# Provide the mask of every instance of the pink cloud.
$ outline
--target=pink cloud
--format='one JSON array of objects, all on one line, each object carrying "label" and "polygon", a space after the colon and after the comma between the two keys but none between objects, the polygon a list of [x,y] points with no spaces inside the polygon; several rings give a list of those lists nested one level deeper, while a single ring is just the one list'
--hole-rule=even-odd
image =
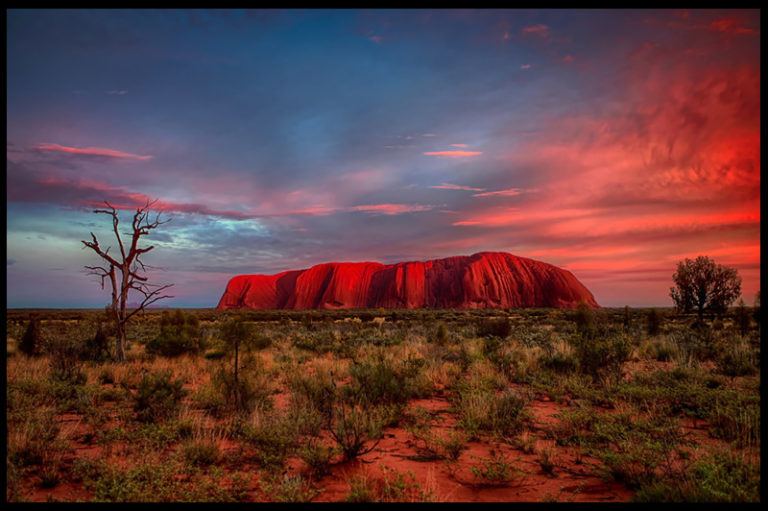
[{"label": "pink cloud", "polygon": [[443,183],[440,185],[430,186],[430,188],[440,189],[455,190],[461,190],[472,191],[483,192],[486,190],[482,188],[473,188],[468,186],[464,186],[447,183]]},{"label": "pink cloud", "polygon": [[451,144],[452,147],[456,147],[465,148],[467,147],[467,144]]},{"label": "pink cloud", "polygon": [[520,31],[523,36],[532,35],[536,35],[542,37],[547,37],[549,34],[549,26],[542,24],[537,25],[525,27]]},{"label": "pink cloud", "polygon": [[434,152],[425,152],[422,154],[432,156],[445,157],[456,158],[477,156],[483,154],[482,152],[470,151],[438,151]]},{"label": "pink cloud", "polygon": [[145,155],[139,155],[128,153],[106,148],[91,147],[83,148],[77,148],[59,145],[60,144],[45,144],[34,147],[33,149],[39,151],[47,151],[75,155],[103,157],[120,159],[149,160],[153,156]]},{"label": "pink cloud", "polygon": [[406,213],[426,211],[433,209],[435,207],[430,205],[406,204],[377,204],[373,205],[361,205],[348,208],[354,211],[361,211],[369,213],[389,215],[394,215]]},{"label": "pink cloud", "polygon": [[531,65],[529,64],[524,64],[526,65],[521,65],[520,68],[523,69],[530,69],[531,67]]},{"label": "pink cloud", "polygon": [[522,190],[519,188],[512,188],[510,189],[486,192],[482,193],[478,193],[472,195],[475,197],[479,197],[500,196],[512,196],[521,194]]}]

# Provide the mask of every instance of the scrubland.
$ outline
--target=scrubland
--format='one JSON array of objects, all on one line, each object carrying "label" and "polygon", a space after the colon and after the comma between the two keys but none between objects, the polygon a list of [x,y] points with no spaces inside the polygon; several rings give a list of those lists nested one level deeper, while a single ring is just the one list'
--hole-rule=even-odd
[{"label": "scrubland", "polygon": [[583,308],[575,310],[535,309],[492,310],[188,311],[146,311],[129,329],[128,361],[119,365],[109,360],[110,332],[103,311],[7,311],[7,500],[12,501],[216,501],[228,502],[383,501],[684,501],[739,502],[760,500],[760,315],[740,308],[703,321],[668,310]]}]

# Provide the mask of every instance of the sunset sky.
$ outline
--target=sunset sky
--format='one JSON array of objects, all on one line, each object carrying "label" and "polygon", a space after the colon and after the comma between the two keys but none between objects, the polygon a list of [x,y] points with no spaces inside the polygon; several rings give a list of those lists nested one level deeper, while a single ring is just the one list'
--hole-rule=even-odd
[{"label": "sunset sky", "polygon": [[82,243],[93,230],[103,246],[113,245],[108,217],[90,212],[104,200],[121,209],[126,224],[134,208],[152,198],[170,221],[144,242],[156,246],[146,257],[152,282],[174,284],[169,307],[215,307],[230,277],[240,274],[274,273],[330,262],[425,260],[484,251],[503,251],[567,268],[590,289],[601,306],[672,306],[669,290],[678,260],[703,254],[740,271],[744,301],[751,305],[760,286],[760,11],[654,10],[337,10],[323,11],[7,10],[7,307],[103,308],[110,296],[82,267],[100,262]]}]

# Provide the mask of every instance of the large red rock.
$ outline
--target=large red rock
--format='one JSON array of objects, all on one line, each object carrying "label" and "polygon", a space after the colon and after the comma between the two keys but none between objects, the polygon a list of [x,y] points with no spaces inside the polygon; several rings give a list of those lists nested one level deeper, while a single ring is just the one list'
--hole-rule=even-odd
[{"label": "large red rock", "polygon": [[288,271],[274,275],[239,275],[230,280],[217,308],[281,309],[402,308],[451,308],[466,309],[489,308],[542,307],[573,308],[582,300],[593,307],[598,307],[591,292],[569,272],[549,264],[505,253],[485,252],[467,256],[460,256],[423,262],[406,262],[388,265],[372,262],[350,263],[325,263],[303,270]]}]

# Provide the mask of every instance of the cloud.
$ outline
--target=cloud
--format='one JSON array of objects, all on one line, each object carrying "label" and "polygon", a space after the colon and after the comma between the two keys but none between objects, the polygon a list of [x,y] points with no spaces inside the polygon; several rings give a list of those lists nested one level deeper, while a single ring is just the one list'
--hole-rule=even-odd
[{"label": "cloud", "polygon": [[531,65],[529,64],[524,64],[526,65],[522,65],[521,64],[520,69],[530,69],[531,67]]},{"label": "cloud", "polygon": [[483,192],[486,190],[482,188],[473,188],[468,186],[464,186],[453,184],[447,183],[443,183],[439,185],[430,186],[430,188],[440,189],[455,190],[461,190],[472,191]]},{"label": "cloud", "polygon": [[435,152],[425,152],[422,154],[430,156],[447,157],[453,158],[470,157],[477,156],[483,154],[482,152],[472,151],[437,151]]},{"label": "cloud", "polygon": [[453,147],[467,148],[467,144],[449,144]]},{"label": "cloud", "polygon": [[108,93],[106,94],[113,95],[124,95],[128,93],[128,91],[124,90],[111,90],[106,92]]},{"label": "cloud", "polygon": [[542,37],[548,37],[549,33],[549,26],[542,24],[537,25],[524,27],[521,31],[522,36],[534,35]]},{"label": "cloud", "polygon": [[710,30],[718,32],[726,32],[738,34],[752,34],[758,32],[748,27],[740,26],[740,21],[734,18],[720,18],[711,22],[707,27]]},{"label": "cloud", "polygon": [[91,147],[83,148],[77,148],[59,145],[60,144],[44,144],[33,147],[32,150],[47,152],[53,152],[77,156],[96,157],[101,157],[119,159],[146,160],[152,159],[152,156],[146,155],[140,155],[128,153],[106,148]]},{"label": "cloud", "polygon": [[510,189],[486,192],[473,194],[473,197],[479,197],[500,196],[512,196],[521,194],[522,190],[519,188],[510,188]]},{"label": "cloud", "polygon": [[374,214],[393,215],[416,212],[427,211],[432,209],[436,206],[429,205],[409,204],[376,204],[372,205],[365,205],[355,206],[349,209],[356,211],[361,211]]}]

